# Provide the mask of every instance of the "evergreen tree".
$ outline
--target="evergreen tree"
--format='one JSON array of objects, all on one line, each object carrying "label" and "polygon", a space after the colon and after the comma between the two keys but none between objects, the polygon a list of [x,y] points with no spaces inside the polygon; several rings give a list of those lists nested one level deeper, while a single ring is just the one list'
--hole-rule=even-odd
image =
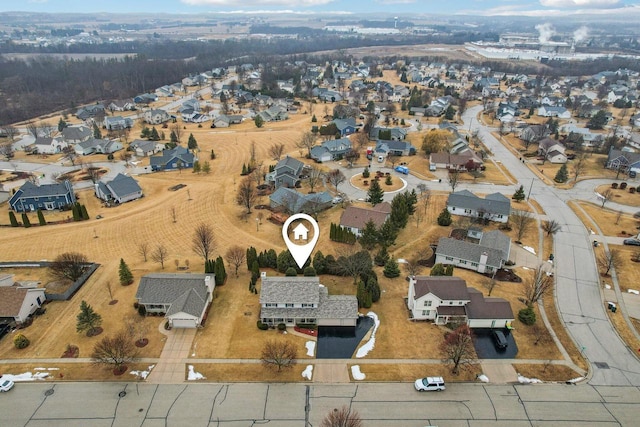
[{"label": "evergreen tree", "polygon": [[254,123],[257,128],[261,128],[264,124],[264,120],[261,115],[257,114],[254,119]]},{"label": "evergreen tree", "polygon": [[393,182],[392,179],[391,175],[387,175],[385,180],[385,184],[388,185],[392,185]]},{"label": "evergreen tree", "polygon": [[372,250],[378,242],[378,230],[373,220],[369,220],[365,225],[361,232],[361,237],[360,235],[359,242],[362,247],[368,250]]},{"label": "evergreen tree", "polygon": [[160,136],[158,133],[158,132],[155,127],[152,127],[152,128],[149,134],[149,139],[153,141],[157,141],[160,140]]},{"label": "evergreen tree", "polygon": [[9,215],[10,223],[12,227],[18,227],[19,225],[14,212],[13,211],[9,211]]},{"label": "evergreen tree", "polygon": [[430,276],[445,276],[446,274],[445,267],[440,263],[436,263],[432,268],[430,272]]},{"label": "evergreen tree", "polygon": [[247,249],[246,254],[246,258],[247,268],[250,272],[254,261],[258,260],[257,250],[252,246]]},{"label": "evergreen tree", "polygon": [[399,276],[400,274],[400,270],[398,264],[394,259],[390,258],[385,264],[383,272],[383,275],[388,278],[394,278]]},{"label": "evergreen tree", "polygon": [[317,122],[317,118],[315,114],[313,114],[311,121],[312,123],[316,123]]},{"label": "evergreen tree", "polygon": [[376,254],[374,258],[374,263],[378,266],[384,266],[389,259],[389,255],[385,246],[382,246],[378,252]]},{"label": "evergreen tree", "polygon": [[366,293],[365,286],[363,282],[364,281],[359,281],[357,287],[356,295],[358,303],[358,307],[360,308],[364,307],[365,300],[366,298]]},{"label": "evergreen tree", "polygon": [[251,278],[254,282],[255,284],[260,277],[260,269],[258,260],[254,260],[253,264],[252,262],[251,274]]},{"label": "evergreen tree", "polygon": [[245,165],[243,162],[241,175],[244,176],[248,174],[246,163]]},{"label": "evergreen tree", "polygon": [[526,196],[525,197],[525,192],[522,184],[517,191],[516,191],[512,197],[515,200],[519,202],[524,200]]},{"label": "evergreen tree", "polygon": [[378,242],[382,247],[388,248],[394,244],[399,232],[399,230],[396,225],[391,219],[387,219],[380,228],[378,234]]},{"label": "evergreen tree", "polygon": [[200,173],[202,169],[201,168],[200,162],[197,160],[195,160],[193,166],[193,173],[199,174]]},{"label": "evergreen tree", "polygon": [[204,273],[206,274],[215,273],[215,261],[211,259],[207,259],[209,260],[205,261],[204,268]]},{"label": "evergreen tree", "polygon": [[62,130],[66,128],[68,125],[66,121],[61,117],[59,120],[57,128],[58,128],[58,132],[62,132]]},{"label": "evergreen tree", "polygon": [[366,289],[369,295],[371,296],[372,302],[376,302],[380,299],[381,293],[381,291],[376,277],[369,277],[366,283]]},{"label": "evergreen tree", "polygon": [[303,271],[303,276],[308,277],[313,277],[317,275],[315,269],[311,266],[307,266]]},{"label": "evergreen tree", "polygon": [[453,276],[454,267],[452,264],[448,264],[445,268],[445,276]]},{"label": "evergreen tree", "polygon": [[27,228],[31,227],[30,221],[26,213],[22,213],[22,219],[23,225],[26,229]]},{"label": "evergreen tree", "polygon": [[291,253],[287,250],[283,250],[278,256],[277,261],[277,270],[281,273],[285,273],[288,268],[292,267],[297,270],[297,265]]},{"label": "evergreen tree", "polygon": [[266,258],[267,258],[265,267],[270,268],[276,269],[277,267],[277,254],[275,250],[273,249],[269,249],[266,254]]},{"label": "evergreen tree", "polygon": [[150,129],[146,126],[144,126],[141,131],[140,136],[142,138],[150,139],[151,132]]},{"label": "evergreen tree", "polygon": [[407,78],[406,73],[407,72],[403,71],[400,78],[400,81],[404,83],[408,83],[408,79]]},{"label": "evergreen tree", "polygon": [[456,111],[451,105],[446,109],[445,114],[445,119],[449,120],[453,120],[455,116],[456,112]]},{"label": "evergreen tree", "polygon": [[37,213],[39,224],[41,226],[42,226],[46,225],[46,221],[44,217],[43,212],[39,209],[38,208]]},{"label": "evergreen tree", "polygon": [[565,183],[568,179],[568,173],[567,169],[566,164],[562,164],[562,165],[556,174],[553,180],[559,183]]},{"label": "evergreen tree", "polygon": [[451,215],[447,209],[445,207],[438,217],[437,220],[438,225],[443,226],[447,226],[451,225],[452,221]]},{"label": "evergreen tree", "polygon": [[123,258],[120,259],[119,272],[119,276],[120,284],[123,286],[129,285],[129,284],[133,283],[133,276],[128,266],[125,262]]},{"label": "evergreen tree", "polygon": [[189,135],[188,142],[188,149],[193,150],[197,149],[198,147],[197,141],[196,140],[192,133]]},{"label": "evergreen tree", "polygon": [[379,181],[375,179],[371,181],[370,187],[367,194],[368,200],[372,206],[375,206],[383,201],[384,192],[380,186]]},{"label": "evergreen tree", "polygon": [[80,221],[81,219],[81,214],[78,203],[74,203],[72,207],[72,212],[73,220],[76,221]]},{"label": "evergreen tree", "polygon": [[314,254],[312,265],[318,275],[325,274],[327,271],[326,259],[321,251],[319,251]]},{"label": "evergreen tree", "polygon": [[176,135],[175,131],[172,130],[170,134],[170,142],[177,145],[178,141],[177,135]]},{"label": "evergreen tree", "polygon": [[207,161],[203,161],[201,168],[201,171],[206,175],[207,175],[211,172],[210,163]]},{"label": "evergreen tree", "polygon": [[80,312],[77,316],[77,320],[76,327],[77,332],[85,332],[86,330],[87,335],[92,335],[99,326],[101,325],[102,319],[100,315],[94,311],[92,307],[83,300],[80,306]]},{"label": "evergreen tree", "polygon": [[215,153],[213,149],[211,149],[210,156],[210,160],[214,160],[216,157]]},{"label": "evergreen tree", "polygon": [[224,284],[226,280],[227,274],[225,269],[224,262],[221,256],[218,256],[215,261],[215,278],[216,286],[220,286]]},{"label": "evergreen tree", "polygon": [[82,220],[89,220],[90,218],[87,210],[85,205],[81,203],[80,208],[80,215]]},{"label": "evergreen tree", "polygon": [[407,224],[409,216],[408,207],[408,194],[407,192],[396,195],[392,201],[391,206],[391,211],[389,219],[398,229],[403,229]]},{"label": "evergreen tree", "polygon": [[96,139],[102,139],[102,135],[101,131],[99,127],[95,122],[93,125],[93,137]]},{"label": "evergreen tree", "polygon": [[297,276],[297,273],[295,268],[293,267],[288,267],[286,271],[285,272],[285,276],[289,277],[293,277]]},{"label": "evergreen tree", "polygon": [[363,178],[368,179],[370,176],[370,172],[368,167],[365,167],[363,171],[362,176]]}]

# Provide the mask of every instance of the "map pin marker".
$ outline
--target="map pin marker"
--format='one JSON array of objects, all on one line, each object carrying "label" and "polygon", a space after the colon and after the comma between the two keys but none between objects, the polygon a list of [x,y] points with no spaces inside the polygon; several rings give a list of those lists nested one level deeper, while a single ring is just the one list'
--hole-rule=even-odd
[{"label": "map pin marker", "polygon": [[[318,240],[319,236],[319,228],[317,223],[310,215],[299,213],[288,218],[285,222],[282,229],[282,235],[288,249],[299,267],[302,268],[308,259]],[[296,220],[304,220],[309,223],[313,228],[313,236],[308,244],[297,244],[289,238],[289,226]],[[303,221],[301,222],[293,228],[294,240],[305,241],[309,241],[308,238],[309,228],[303,224]]]}]

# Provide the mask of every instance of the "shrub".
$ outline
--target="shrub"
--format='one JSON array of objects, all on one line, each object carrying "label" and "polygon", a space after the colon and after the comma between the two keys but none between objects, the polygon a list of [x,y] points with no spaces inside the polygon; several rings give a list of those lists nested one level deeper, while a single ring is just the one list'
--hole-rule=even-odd
[{"label": "shrub", "polygon": [[286,329],[286,324],[284,323],[280,323],[277,325],[277,329],[280,331],[285,331]]},{"label": "shrub", "polygon": [[618,187],[618,183],[615,183],[615,182],[611,184],[611,186],[613,189],[617,189]]},{"label": "shrub", "polygon": [[362,175],[363,178],[369,178],[370,176],[370,172],[368,167],[365,167],[363,172]]},{"label": "shrub", "polygon": [[297,276],[297,273],[295,268],[293,267],[288,267],[286,271],[285,272],[285,276],[292,277]]},{"label": "shrub", "polygon": [[451,215],[447,209],[448,208],[444,208],[438,217],[437,220],[438,225],[443,226],[447,226],[451,225],[452,221]]},{"label": "shrub", "polygon": [[137,309],[139,308],[139,304],[136,300],[133,304],[134,309],[138,310]]},{"label": "shrub", "polygon": [[619,188],[623,190],[626,189],[627,185],[627,183],[626,182],[622,182],[622,184],[621,182]]},{"label": "shrub", "polygon": [[309,266],[305,268],[303,274],[306,277],[312,277],[316,276],[316,272],[314,268],[311,266]]},{"label": "shrub", "polygon": [[14,342],[15,347],[18,349],[23,349],[29,346],[30,342],[30,341],[27,337],[22,334],[17,334],[14,338],[13,342]]},{"label": "shrub", "polygon": [[268,328],[268,324],[264,323],[259,320],[257,322],[257,328],[260,330],[267,330]]},{"label": "shrub", "polygon": [[169,321],[167,320],[164,324],[164,329],[167,330],[171,330],[171,326]]},{"label": "shrub", "polygon": [[536,321],[536,315],[532,307],[528,307],[521,309],[518,314],[518,318],[523,324],[528,325],[533,325]]},{"label": "shrub", "polygon": [[146,316],[147,312],[146,313],[146,309],[144,305],[139,305],[137,309],[139,314],[142,316]]}]

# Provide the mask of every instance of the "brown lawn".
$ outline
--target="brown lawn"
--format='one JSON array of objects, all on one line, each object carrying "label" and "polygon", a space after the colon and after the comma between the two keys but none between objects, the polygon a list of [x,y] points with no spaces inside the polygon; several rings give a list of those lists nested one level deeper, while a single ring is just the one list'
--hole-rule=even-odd
[{"label": "brown lawn", "polygon": [[545,381],[566,381],[580,377],[581,375],[569,367],[565,365],[541,364],[514,364],[513,367],[518,373],[527,378],[536,378]]},{"label": "brown lawn", "polygon": [[275,383],[282,382],[304,382],[309,381],[302,377],[302,373],[307,366],[303,360],[298,363],[288,368],[284,368],[279,372],[269,368],[259,363],[247,364],[249,363],[234,364],[202,363],[194,364],[194,370],[205,376],[206,381],[215,382],[255,382],[257,381]]},{"label": "brown lawn", "polygon": [[130,382],[140,378],[130,373],[132,371],[148,371],[149,364],[139,362],[126,364],[128,371],[121,375],[113,375],[113,367],[105,365],[99,365],[91,363],[65,363],[65,359],[61,359],[59,363],[49,364],[45,363],[35,364],[16,364],[10,363],[0,365],[3,372],[14,374],[30,372],[34,374],[38,372],[43,373],[48,373],[49,375],[44,381],[121,381],[125,381]]},{"label": "brown lawn", "polygon": [[[629,236],[638,234],[638,227],[640,227],[640,220],[636,219],[631,215],[618,212],[606,208],[602,208],[598,205],[586,202],[577,202],[587,214],[590,220],[595,222],[605,236]],[[587,227],[590,227],[589,222],[584,222],[585,219],[582,215],[581,218]],[[581,214],[580,209],[573,209],[580,217]]]},{"label": "brown lawn", "polygon": [[[630,187],[623,189],[618,188],[614,189],[609,185],[601,185],[596,188],[595,191],[600,194],[603,194],[605,191],[610,190],[613,192],[613,196],[611,200],[612,201],[619,204],[637,207],[640,207],[640,193],[631,193],[629,189]],[[633,186],[634,189],[638,187]]]},{"label": "brown lawn", "polygon": [[[365,376],[364,382],[374,382],[397,381],[413,382],[418,378],[429,376],[442,376],[446,382],[473,381],[482,372],[479,364],[473,364],[461,365],[459,374],[455,375],[451,373],[452,365],[444,364],[360,364],[360,370]],[[352,380],[351,367],[355,365],[349,365],[349,374]]]},{"label": "brown lawn", "polygon": [[[403,180],[396,174],[390,174],[391,180],[391,185],[387,184],[386,176],[379,178],[379,182],[380,186],[384,192],[392,192],[400,190],[405,184]],[[364,191],[368,191],[372,181],[376,175],[375,173],[372,173],[369,178],[365,178],[360,174],[355,175],[351,178],[350,183],[354,186]]]}]

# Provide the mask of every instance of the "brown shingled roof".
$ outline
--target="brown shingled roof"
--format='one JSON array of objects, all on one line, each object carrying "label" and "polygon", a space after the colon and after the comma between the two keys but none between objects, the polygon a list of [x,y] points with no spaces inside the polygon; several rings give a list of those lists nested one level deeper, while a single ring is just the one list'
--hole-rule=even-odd
[{"label": "brown shingled roof", "polygon": [[414,285],[415,295],[416,299],[425,295],[431,292],[442,300],[469,300],[469,296],[467,291],[466,282],[462,279],[458,277],[448,276],[419,276],[415,278],[416,282]]},{"label": "brown shingled roof", "polygon": [[467,314],[469,319],[514,319],[513,312],[509,302],[506,300],[501,298],[489,297],[485,298],[481,292],[473,288],[468,288],[468,294],[471,301],[466,306]]},{"label": "brown shingled roof", "polygon": [[362,229],[369,220],[373,221],[377,228],[379,227],[384,223],[388,216],[387,212],[376,210],[372,210],[353,206],[349,206],[344,211],[341,217],[340,226]]},{"label": "brown shingled roof", "polygon": [[23,302],[27,293],[27,288],[22,288],[15,286],[9,286],[5,287],[0,287],[0,317],[14,317],[18,315]]}]

